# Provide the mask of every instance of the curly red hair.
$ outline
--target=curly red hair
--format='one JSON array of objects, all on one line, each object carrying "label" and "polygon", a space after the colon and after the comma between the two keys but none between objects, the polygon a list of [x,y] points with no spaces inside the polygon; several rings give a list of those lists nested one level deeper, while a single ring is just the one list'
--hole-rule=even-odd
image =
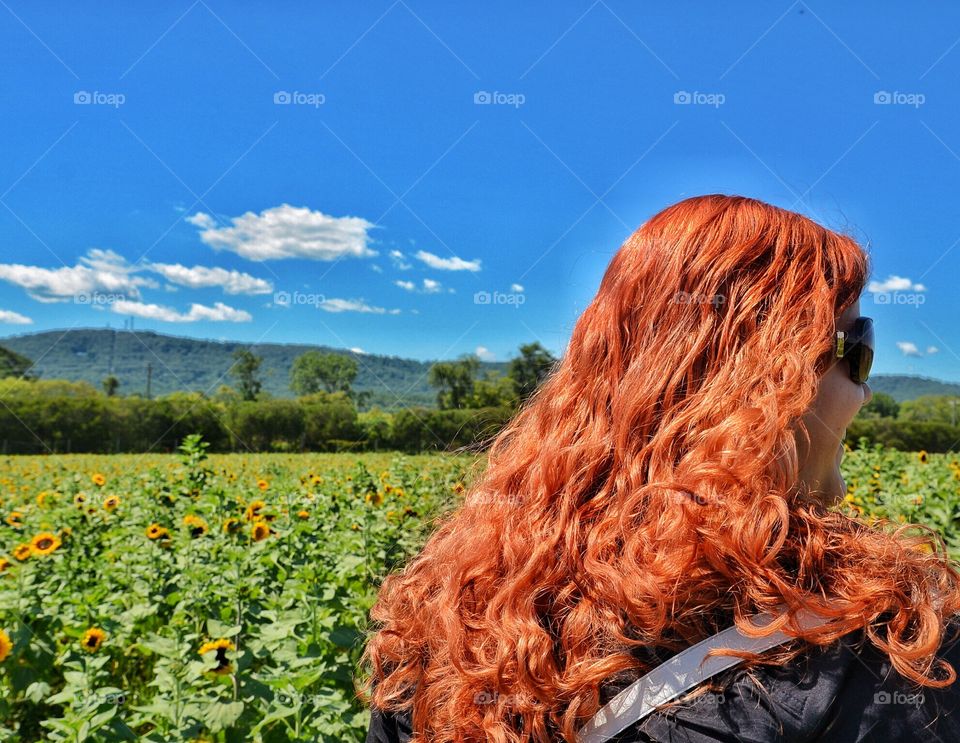
[{"label": "curly red hair", "polygon": [[[632,649],[644,646],[681,649],[731,623],[749,629],[749,615],[765,610],[778,617],[766,631],[781,629],[798,638],[773,656],[779,664],[796,656],[806,644],[825,645],[861,628],[903,676],[921,685],[944,688],[957,678],[953,667],[937,656],[950,617],[960,610],[960,572],[935,534],[883,523],[868,525],[816,502],[798,481],[797,431],[830,358],[836,318],[860,296],[868,273],[868,257],[856,241],[792,212],[745,197],[711,195],[684,200],[655,215],[628,238],[611,261],[596,296],[577,322],[564,357],[542,386],[492,442],[485,471],[474,482],[461,506],[443,518],[419,555],[384,581],[370,616],[380,628],[370,636],[361,664],[370,671],[357,694],[382,710],[412,710],[414,741],[574,741],[576,730],[599,708],[599,684],[618,674],[636,678],[648,669]],[[795,618],[802,608],[831,618],[826,626],[806,631]]]}]

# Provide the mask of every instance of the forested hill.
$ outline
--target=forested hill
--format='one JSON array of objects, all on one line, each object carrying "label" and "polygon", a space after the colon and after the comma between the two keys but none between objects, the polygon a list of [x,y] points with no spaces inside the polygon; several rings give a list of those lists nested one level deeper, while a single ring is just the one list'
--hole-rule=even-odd
[{"label": "forested hill", "polygon": [[[142,394],[146,391],[147,365],[152,367],[151,393],[156,396],[179,390],[199,390],[212,394],[220,384],[234,384],[234,379],[228,375],[234,350],[249,346],[244,342],[203,340],[148,332],[105,329],[73,329],[0,337],[0,346],[36,362],[31,373],[45,379],[55,378],[87,382],[99,388],[103,379],[112,373],[120,380],[119,394]],[[277,397],[291,397],[289,371],[295,358],[310,349],[339,353],[358,359],[359,371],[354,387],[358,391],[370,390],[372,403],[391,410],[410,405],[435,405],[436,394],[426,381],[431,362],[370,354],[358,354],[348,350],[305,344],[282,344],[260,343],[251,349],[262,358],[264,390]],[[925,395],[960,395],[960,384],[914,376],[879,375],[870,379],[870,385],[875,392],[885,392],[901,402]],[[481,362],[479,375],[491,370],[505,374],[507,364],[503,362]],[[16,367],[16,357],[6,356],[7,364]]]},{"label": "forested hill", "polygon": [[[344,354],[356,359],[360,368],[353,389],[371,391],[371,403],[389,409],[421,404],[434,406],[437,392],[426,381],[431,363],[397,357],[355,353],[349,350],[306,344],[281,344],[261,343],[251,346],[245,342],[204,340],[148,332],[105,329],[73,329],[19,335],[0,338],[0,345],[35,362],[31,373],[45,379],[64,379],[87,382],[99,388],[104,378],[112,373],[120,380],[119,394],[145,394],[148,363],[152,368],[151,391],[153,397],[180,390],[200,390],[212,395],[221,384],[234,385],[236,380],[228,374],[236,348],[249,348],[264,360],[261,367],[264,390],[277,397],[293,397],[289,387],[289,370],[296,357],[311,350]],[[480,369],[481,375],[489,369],[505,374],[507,363],[483,362]]]}]

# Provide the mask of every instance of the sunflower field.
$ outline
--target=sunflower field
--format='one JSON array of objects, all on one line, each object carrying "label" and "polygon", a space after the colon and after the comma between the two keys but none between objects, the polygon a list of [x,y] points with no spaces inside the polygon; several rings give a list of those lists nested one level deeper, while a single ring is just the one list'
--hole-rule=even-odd
[{"label": "sunflower field", "polygon": [[[70,455],[5,457],[0,480],[0,741],[363,741],[370,717],[355,697],[355,676],[376,588],[384,576],[419,549],[438,517],[457,505],[482,461],[468,456],[377,454],[208,454],[198,437],[188,437],[179,455]],[[957,456],[863,448],[847,453],[842,466],[849,491],[842,507],[863,518],[927,524],[941,533],[954,557],[960,559],[960,461]]]},{"label": "sunflower field", "polygon": [[451,506],[465,490],[474,458],[436,455],[265,454],[208,456],[200,439],[190,438],[181,455],[74,455],[6,457],[0,478],[0,741],[363,741],[370,715],[355,698],[354,684],[368,613],[383,575],[422,544],[432,519]]}]

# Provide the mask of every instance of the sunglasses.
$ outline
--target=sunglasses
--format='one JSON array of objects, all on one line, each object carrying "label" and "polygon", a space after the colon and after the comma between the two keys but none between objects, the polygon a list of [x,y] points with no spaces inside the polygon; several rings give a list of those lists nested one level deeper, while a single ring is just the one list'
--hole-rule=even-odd
[{"label": "sunglasses", "polygon": [[874,356],[874,337],[873,320],[868,317],[858,317],[855,322],[853,330],[848,333],[844,331],[836,331],[834,358],[843,359],[849,361],[850,377],[853,382],[860,384],[866,382],[869,376]]}]

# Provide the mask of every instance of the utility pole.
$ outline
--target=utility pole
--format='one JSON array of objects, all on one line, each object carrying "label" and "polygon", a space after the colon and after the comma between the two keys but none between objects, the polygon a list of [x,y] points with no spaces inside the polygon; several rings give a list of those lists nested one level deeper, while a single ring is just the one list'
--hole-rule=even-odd
[{"label": "utility pole", "polygon": [[151,392],[152,370],[152,364],[148,362],[147,367],[146,397],[149,401],[151,398]]}]

